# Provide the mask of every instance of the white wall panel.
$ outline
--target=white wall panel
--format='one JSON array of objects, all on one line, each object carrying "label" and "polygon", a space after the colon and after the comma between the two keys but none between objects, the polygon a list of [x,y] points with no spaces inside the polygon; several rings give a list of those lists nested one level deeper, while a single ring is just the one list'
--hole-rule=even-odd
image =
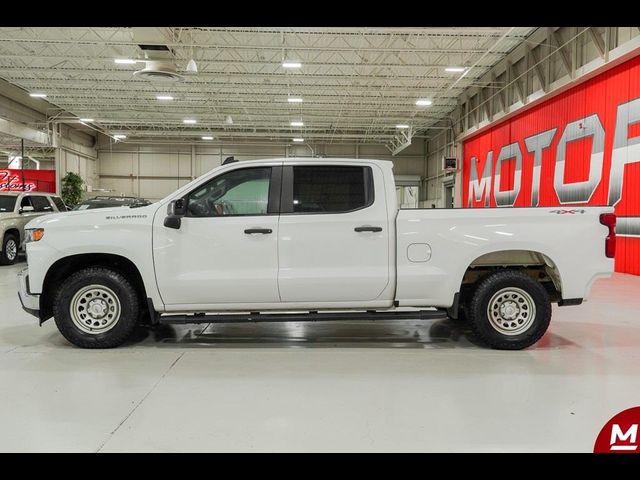
[{"label": "white wall panel", "polygon": [[121,152],[112,153],[107,151],[99,151],[99,173],[101,176],[106,175],[118,175],[128,174],[137,175],[138,173],[137,153]]}]

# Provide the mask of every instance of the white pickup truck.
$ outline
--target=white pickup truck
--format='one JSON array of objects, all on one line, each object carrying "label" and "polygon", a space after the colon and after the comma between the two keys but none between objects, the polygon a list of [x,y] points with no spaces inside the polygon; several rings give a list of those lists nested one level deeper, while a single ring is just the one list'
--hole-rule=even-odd
[{"label": "white pickup truck", "polygon": [[495,349],[521,349],[536,343],[547,330],[552,314],[551,304],[578,305],[588,295],[593,280],[613,273],[615,242],[615,218],[612,207],[590,207],[475,209],[398,209],[391,161],[351,159],[293,159],[229,162],[190,183],[159,202],[145,207],[78,211],[38,218],[27,225],[27,268],[18,275],[20,302],[42,322],[54,316],[59,331],[73,344],[88,348],[115,347],[125,342],[140,321],[152,324],[306,320],[350,320],[453,317],[467,320],[476,336]]}]

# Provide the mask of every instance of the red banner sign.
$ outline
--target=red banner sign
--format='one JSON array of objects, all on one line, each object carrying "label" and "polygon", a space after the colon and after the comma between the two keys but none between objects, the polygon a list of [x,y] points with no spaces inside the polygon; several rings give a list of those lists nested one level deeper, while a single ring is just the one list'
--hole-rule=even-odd
[{"label": "red banner sign", "polygon": [[31,170],[33,169],[18,170],[0,169],[0,191],[35,191],[55,193],[55,170]]},{"label": "red banner sign", "polygon": [[463,207],[551,206],[610,205],[615,206],[618,219],[617,232],[620,236],[616,256],[616,271],[640,274],[640,57],[636,57],[486,130],[463,142]]}]

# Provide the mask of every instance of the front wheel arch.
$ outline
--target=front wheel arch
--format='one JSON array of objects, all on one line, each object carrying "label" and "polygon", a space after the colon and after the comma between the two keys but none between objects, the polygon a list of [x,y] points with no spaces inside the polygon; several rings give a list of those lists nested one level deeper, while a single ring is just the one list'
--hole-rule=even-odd
[{"label": "front wheel arch", "polygon": [[51,265],[46,274],[43,283],[42,292],[40,296],[40,319],[41,323],[53,317],[54,302],[57,290],[62,282],[69,276],[82,269],[92,267],[103,267],[119,272],[128,279],[136,291],[140,305],[145,308],[147,304],[147,294],[142,276],[136,265],[129,259],[120,255],[99,253],[73,255],[61,258]]}]

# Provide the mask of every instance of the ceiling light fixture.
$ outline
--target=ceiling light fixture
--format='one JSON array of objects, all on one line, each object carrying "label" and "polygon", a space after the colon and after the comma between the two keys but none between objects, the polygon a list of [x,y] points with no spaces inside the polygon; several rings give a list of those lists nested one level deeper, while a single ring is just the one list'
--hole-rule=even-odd
[{"label": "ceiling light fixture", "polygon": [[122,134],[114,134],[113,137],[114,139],[118,140],[127,138],[126,135]]},{"label": "ceiling light fixture", "polygon": [[292,61],[283,61],[282,66],[283,68],[296,69],[301,68],[302,64],[300,62]]},{"label": "ceiling light fixture", "polygon": [[82,122],[94,122],[94,119],[92,118],[80,118],[79,120]]},{"label": "ceiling light fixture", "polygon": [[44,93],[29,93],[30,97],[37,98],[45,98],[48,96]]},{"label": "ceiling light fixture", "polygon": [[292,141],[294,142],[301,143],[299,142],[304,142],[304,138],[293,138]]},{"label": "ceiling light fixture", "polygon": [[213,136],[202,136],[202,138],[201,136],[202,140],[213,140]]},{"label": "ceiling light fixture", "polygon": [[463,72],[467,69],[464,67],[448,67],[444,69],[447,72],[456,72],[458,73]]},{"label": "ceiling light fixture", "polygon": [[409,125],[407,124],[397,124],[396,127],[398,129],[408,129],[409,127]]},{"label": "ceiling light fixture", "polygon": [[137,60],[129,59],[116,59],[113,61],[117,64],[134,64],[138,62]]},{"label": "ceiling light fixture", "polygon": [[304,126],[304,123],[301,121],[291,121],[290,124],[293,127],[300,127]]},{"label": "ceiling light fixture", "polygon": [[287,101],[290,103],[301,103],[303,102],[303,98],[299,97],[288,97]]},{"label": "ceiling light fixture", "polygon": [[157,100],[162,101],[170,101],[174,100],[174,97],[169,95],[157,95],[156,98]]},{"label": "ceiling light fixture", "polygon": [[197,122],[197,120],[193,119],[184,119],[183,122],[185,124],[196,124]]},{"label": "ceiling light fixture", "polygon": [[428,106],[432,105],[432,101],[431,100],[423,99],[419,99],[414,103],[418,106]]},{"label": "ceiling light fixture", "polygon": [[186,72],[191,73],[196,73],[198,72],[198,68],[196,63],[194,59],[192,58],[191,58],[188,63],[186,67]]}]

